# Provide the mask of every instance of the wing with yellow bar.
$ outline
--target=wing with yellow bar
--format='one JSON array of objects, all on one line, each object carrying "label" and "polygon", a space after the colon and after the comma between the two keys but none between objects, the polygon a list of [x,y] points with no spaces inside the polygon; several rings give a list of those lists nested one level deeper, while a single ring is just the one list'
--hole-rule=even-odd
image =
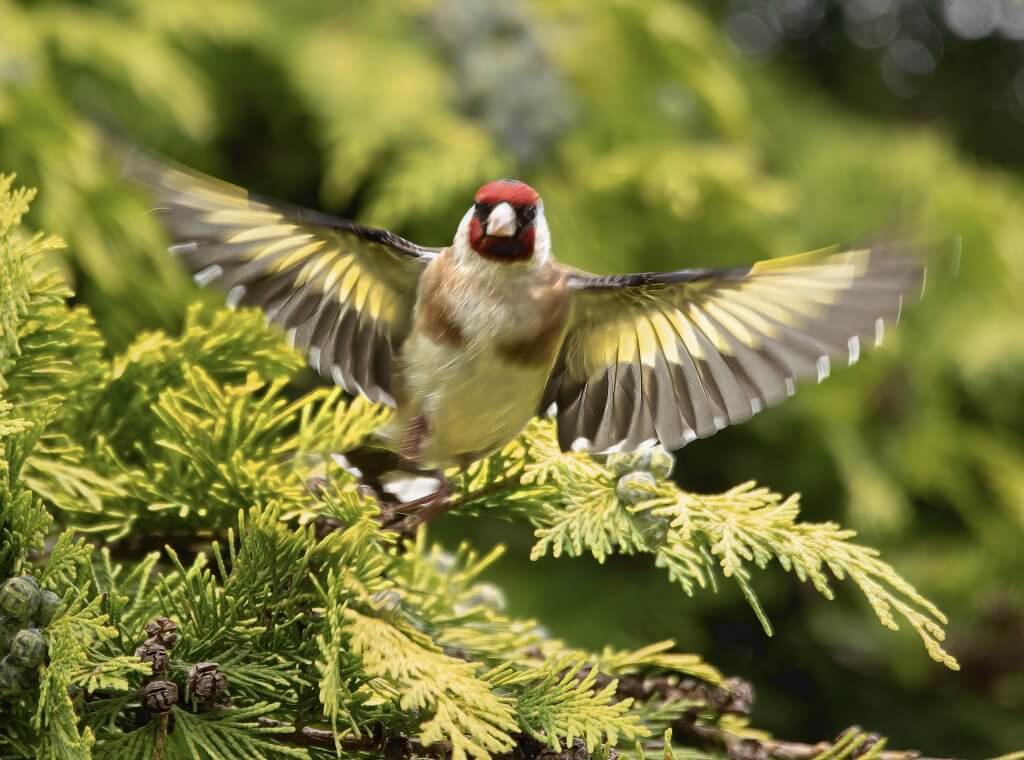
[{"label": "wing with yellow bar", "polygon": [[802,379],[822,381],[836,364],[854,364],[864,351],[880,344],[886,329],[898,319],[904,304],[921,296],[925,275],[924,258],[905,246],[889,244],[842,252],[832,249],[761,262],[750,267],[604,276],[572,272],[568,282],[575,292],[572,322],[545,394],[544,406],[556,403],[560,446],[590,451],[633,450],[657,440],[672,450],[738,423],[792,395]]},{"label": "wing with yellow bar", "polygon": [[170,249],[188,266],[199,285],[215,284],[226,290],[229,305],[256,305],[264,310],[269,320],[283,328],[293,344],[306,352],[310,363],[317,371],[353,393],[361,393],[378,402],[394,404],[393,365],[398,348],[409,331],[418,280],[426,264],[438,253],[436,249],[420,247],[386,230],[368,227],[305,209],[258,199],[244,190],[181,167],[172,166],[135,152],[125,160],[125,174],[151,191],[158,202],[156,210],[176,243]]}]

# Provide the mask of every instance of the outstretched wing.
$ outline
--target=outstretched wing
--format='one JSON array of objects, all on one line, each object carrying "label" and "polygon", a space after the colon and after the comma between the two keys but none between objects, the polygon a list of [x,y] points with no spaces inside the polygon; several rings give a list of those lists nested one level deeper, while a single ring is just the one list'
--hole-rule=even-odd
[{"label": "outstretched wing", "polygon": [[421,247],[385,230],[367,227],[309,210],[255,198],[245,190],[183,168],[170,166],[135,152],[125,160],[125,173],[156,195],[157,211],[176,243],[170,249],[187,265],[200,285],[215,283],[226,290],[229,305],[254,305],[264,309],[270,321],[284,328],[293,344],[307,352],[311,366],[352,393],[362,393],[374,401],[394,404],[393,365],[397,350],[409,330],[419,276],[438,250]]},{"label": "outstretched wing", "polygon": [[655,441],[676,449],[744,420],[792,395],[800,379],[824,380],[834,363],[853,364],[865,349],[881,344],[886,326],[897,321],[904,303],[921,295],[925,274],[923,258],[910,250],[891,245],[842,252],[822,251],[766,261],[737,269],[701,269],[614,276],[573,273],[568,277],[574,300],[573,320],[547,388],[544,405],[556,404],[560,446],[592,451],[631,450]]}]

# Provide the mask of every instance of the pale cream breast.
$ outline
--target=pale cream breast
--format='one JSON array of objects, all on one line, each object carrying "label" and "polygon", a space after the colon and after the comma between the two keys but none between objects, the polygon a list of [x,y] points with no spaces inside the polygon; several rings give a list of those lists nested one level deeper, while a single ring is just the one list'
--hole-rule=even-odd
[{"label": "pale cream breast", "polygon": [[433,466],[456,464],[490,453],[514,438],[537,411],[550,367],[518,367],[502,361],[493,350],[487,349],[474,356],[423,340],[418,341],[408,366],[410,385],[417,387],[418,405],[427,422],[427,433],[420,452],[424,463]]},{"label": "pale cream breast", "polygon": [[568,295],[557,272],[551,268],[483,262],[498,269],[484,272],[473,262],[465,265],[446,252],[431,264],[424,276],[416,308],[413,332],[402,347],[402,385],[410,408],[399,411],[408,420],[419,414],[426,416],[428,430],[420,455],[425,464],[432,466],[455,464],[491,452],[513,439],[536,413],[549,374],[559,350],[568,316]]}]

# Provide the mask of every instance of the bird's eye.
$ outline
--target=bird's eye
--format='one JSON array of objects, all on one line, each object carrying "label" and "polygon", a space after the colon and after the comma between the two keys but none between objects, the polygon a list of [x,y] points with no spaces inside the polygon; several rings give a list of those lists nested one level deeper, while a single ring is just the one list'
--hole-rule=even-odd
[{"label": "bird's eye", "polygon": [[482,219],[487,218],[494,207],[490,204],[478,202],[475,205],[475,212],[476,216]]},{"label": "bird's eye", "polygon": [[524,225],[533,222],[536,216],[537,210],[534,205],[527,205],[518,209],[517,215],[518,215],[520,223]]}]

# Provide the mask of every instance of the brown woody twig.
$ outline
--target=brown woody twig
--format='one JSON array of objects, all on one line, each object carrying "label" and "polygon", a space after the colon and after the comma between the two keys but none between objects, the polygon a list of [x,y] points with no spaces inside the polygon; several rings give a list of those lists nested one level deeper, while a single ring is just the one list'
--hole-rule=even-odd
[{"label": "brown woody twig", "polygon": [[[863,734],[863,730],[856,726],[846,729],[832,742],[822,742],[811,744],[774,739],[760,739],[732,734],[717,725],[699,722],[695,713],[690,712],[673,724],[673,738],[683,738],[687,743],[702,749],[721,752],[730,760],[811,760],[839,745],[853,744],[847,757],[858,758],[869,752],[882,738],[876,734]],[[926,757],[916,750],[884,750],[876,756],[880,760],[940,760]]]}]

